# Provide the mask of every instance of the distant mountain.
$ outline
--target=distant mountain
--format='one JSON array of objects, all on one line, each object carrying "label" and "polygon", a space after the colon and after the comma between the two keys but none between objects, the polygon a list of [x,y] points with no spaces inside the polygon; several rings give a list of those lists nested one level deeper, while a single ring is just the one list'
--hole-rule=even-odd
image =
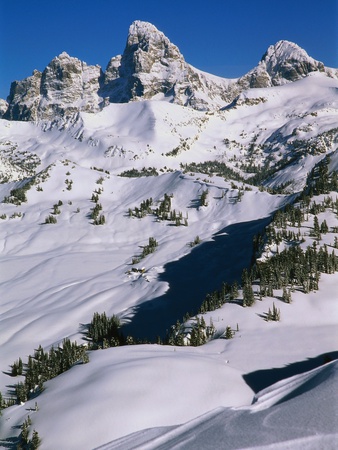
[{"label": "distant mountain", "polygon": [[61,117],[65,122],[75,118],[78,111],[97,112],[110,103],[125,103],[133,100],[146,99],[162,99],[198,110],[214,110],[225,106],[245,89],[282,85],[295,81],[312,72],[326,72],[328,76],[337,78],[337,70],[325,68],[324,64],[311,58],[305,51],[292,42],[280,41],[269,48],[257,66],[239,79],[228,79],[219,77],[200,71],[186,62],[176,45],[172,44],[169,39],[152,24],[140,21],[136,21],[130,26],[126,45],[123,54],[111,58],[104,73],[99,65],[91,66],[63,52],[52,60],[42,73],[35,70],[31,76],[21,81],[13,81],[7,105],[3,100],[0,106],[0,116],[10,120],[33,121],[45,120],[50,121]]},{"label": "distant mountain", "polygon": [[312,72],[326,72],[324,64],[312,58],[301,48],[297,45],[289,41],[281,40],[274,45],[270,46],[257,66],[246,74],[239,80],[239,84],[246,88],[255,88],[277,86],[296,81],[306,76]]},{"label": "distant mountain", "polygon": [[71,116],[80,110],[94,112],[99,110],[99,104],[100,100],[97,92],[99,88],[99,81],[102,74],[100,66],[90,66],[76,58],[70,57],[67,53],[63,52],[51,61],[42,73],[35,70],[31,76],[21,81],[14,81],[11,86],[10,94],[8,98],[9,106],[4,118],[15,120],[34,121],[42,119],[47,120],[51,120],[59,116],[64,117]]}]

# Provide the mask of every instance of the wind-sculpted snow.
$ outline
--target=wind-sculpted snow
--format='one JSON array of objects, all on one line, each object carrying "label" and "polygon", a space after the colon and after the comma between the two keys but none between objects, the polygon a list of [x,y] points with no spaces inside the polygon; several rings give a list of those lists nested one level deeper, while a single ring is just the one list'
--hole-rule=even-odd
[{"label": "wind-sculpted snow", "polygon": [[[227,182],[216,176],[208,186],[209,206],[198,208],[192,203],[207,184],[189,175],[170,173],[148,178],[131,179],[110,175],[66,162],[56,164],[48,170],[49,176],[42,184],[44,191],[27,191],[28,202],[19,207],[25,214],[23,218],[11,219],[10,226],[2,228],[2,295],[1,314],[3,343],[0,350],[5,372],[16,358],[31,353],[40,344],[47,349],[67,336],[83,343],[83,333],[94,311],[106,311],[108,315],[117,314],[124,320],[132,320],[135,306],[164,295],[169,286],[158,278],[168,262],[177,260],[176,279],[184,285],[184,274],[179,268],[179,260],[190,251],[187,243],[197,235],[208,245],[208,240],[226,225],[266,216],[285,201],[284,196],[274,196],[254,190],[246,192],[240,202],[234,203],[231,199],[236,193]],[[16,434],[12,427],[18,426],[30,415],[43,440],[45,449],[81,447],[91,449],[145,428],[161,427],[160,431],[150,432],[150,437],[161,435],[170,427],[189,421],[219,407],[238,407],[250,404],[254,393],[243,380],[248,372],[278,367],[325,353],[331,354],[335,348],[332,339],[336,329],[335,286],[338,278],[334,275],[325,275],[320,292],[308,294],[295,293],[292,305],[281,303],[282,323],[265,323],[261,317],[267,307],[266,302],[258,302],[250,309],[231,304],[205,316],[207,322],[212,319],[221,334],[227,324],[235,328],[239,321],[239,334],[232,340],[217,339],[200,348],[166,346],[129,346],[90,353],[90,364],[74,366],[70,371],[45,384],[45,391],[25,404],[4,409],[0,432],[5,444]],[[260,430],[262,415],[255,420],[243,410],[233,411],[223,409],[209,415],[210,423],[203,417],[183,428],[191,440],[192,429],[197,436],[192,448],[207,448],[206,438],[216,447],[211,435],[220,437],[225,423],[235,424],[230,433],[232,439],[239,438],[242,421],[233,418],[242,417],[252,439],[254,430]],[[172,227],[168,224],[156,222],[151,216],[141,219],[129,218],[126,212],[146,198],[161,199],[166,191],[173,193],[173,203],[178,210],[188,209],[189,227]],[[146,270],[142,273],[129,273],[131,259],[150,236],[154,236],[159,243],[158,249],[142,263]],[[100,186],[104,188],[100,198],[107,218],[106,226],[98,227],[91,224],[87,214],[94,205],[90,200],[91,192]],[[225,259],[231,271],[243,264],[243,253],[226,247],[220,258]],[[306,429],[290,436],[282,426],[275,441],[271,441],[266,431],[262,444],[310,435]],[[56,225],[41,224],[59,198],[63,201]],[[194,254],[201,268],[195,275],[203,280],[204,275],[203,264],[210,264],[201,251]],[[14,380],[1,372],[2,391]],[[66,178],[73,178],[73,188],[68,191],[64,182]],[[15,205],[5,205],[7,212],[18,210]],[[325,439],[334,432],[329,427],[325,429]],[[39,405],[39,412],[32,413],[36,399]],[[215,419],[221,428],[212,433]],[[208,431],[210,425],[210,434],[198,435],[198,430]],[[181,440],[180,427],[174,437]],[[247,443],[250,437],[246,433],[242,441]],[[104,178],[101,185],[96,182],[100,176]],[[310,428],[322,432],[323,428]],[[52,425],[57,419],[58,427]]]},{"label": "wind-sculpted snow", "polygon": [[[2,288],[5,300],[2,304],[3,361],[6,367],[13,362],[13,353],[21,352],[28,353],[40,343],[45,346],[57,343],[65,336],[71,335],[78,339],[82,337],[80,324],[89,323],[94,309],[128,318],[134,315],[133,308],[153,298],[162,296],[168,288],[168,283],[159,280],[158,274],[166,262],[178,259],[189,252],[188,244],[197,235],[206,240],[229,223],[266,217],[283,202],[285,198],[262,194],[260,201],[257,192],[249,192],[238,205],[233,205],[230,198],[221,199],[221,193],[229,187],[220,179],[220,185],[208,186],[211,198],[207,209],[191,207],[191,201],[197,198],[206,185],[202,182],[179,173],[165,174],[157,177],[134,179],[105,175],[102,185],[95,183],[100,177],[100,172],[65,163],[58,163],[47,171],[49,176],[41,185],[43,190],[39,192],[34,188],[27,192],[28,202],[20,207],[23,217],[8,219],[19,207],[9,204],[3,205],[8,217],[7,226],[1,228],[2,256]],[[141,220],[128,217],[128,209],[133,208],[150,196],[156,201],[162,199],[165,193],[173,193],[173,204],[177,210],[187,211],[189,218],[189,227],[173,227],[165,223],[157,223],[151,215]],[[132,256],[137,255],[150,236],[154,236],[159,242],[159,249],[145,262],[146,274],[134,277],[126,273],[131,269]],[[93,192],[100,186],[105,190],[100,197],[107,223],[104,227],[94,227],[88,215],[95,204],[90,200]],[[59,200],[63,201],[55,225],[44,224],[46,218]],[[73,179],[73,186],[70,191],[66,189],[65,179]],[[262,205],[257,209],[252,205],[254,199]],[[166,320],[175,313],[169,307]],[[74,311],[75,316],[67,313],[68,309]],[[38,329],[45,329],[42,337]],[[41,279],[41,270],[45,274]]]},{"label": "wind-sculpted snow", "polygon": [[338,364],[335,362],[311,371],[277,383],[259,394],[257,403],[250,407],[240,409],[218,408],[182,425],[165,429],[152,429],[139,432],[99,447],[95,450],[131,449],[136,448],[144,450],[193,448],[198,449],[216,449],[220,448],[235,449],[243,448],[250,449],[301,449],[314,450],[320,448],[335,449],[338,442],[338,431],[335,415],[338,399],[336,388],[338,373]]}]

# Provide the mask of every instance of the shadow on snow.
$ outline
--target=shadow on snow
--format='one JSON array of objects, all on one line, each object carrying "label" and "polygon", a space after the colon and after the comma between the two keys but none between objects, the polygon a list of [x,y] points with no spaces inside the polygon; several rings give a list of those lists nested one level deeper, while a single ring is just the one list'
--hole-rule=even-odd
[{"label": "shadow on snow", "polygon": [[250,388],[256,393],[264,389],[281,380],[309,371],[334,360],[338,359],[338,351],[332,351],[334,352],[325,353],[313,358],[309,358],[305,360],[289,364],[284,367],[256,371],[248,374],[243,375],[243,378]]},{"label": "shadow on snow", "polygon": [[122,331],[125,336],[130,335],[137,338],[155,341],[158,336],[164,338],[167,330],[187,313],[191,315],[196,314],[206,294],[220,288],[223,281],[231,283],[235,280],[240,280],[243,268],[250,266],[252,255],[252,248],[253,236],[261,231],[270,221],[270,217],[254,221],[238,223],[226,227],[214,235],[212,240],[198,245],[187,255],[176,261],[170,262],[164,266],[164,272],[159,275],[159,281],[166,281],[169,285],[169,289],[165,294],[135,307],[133,316],[130,322],[123,325]]}]

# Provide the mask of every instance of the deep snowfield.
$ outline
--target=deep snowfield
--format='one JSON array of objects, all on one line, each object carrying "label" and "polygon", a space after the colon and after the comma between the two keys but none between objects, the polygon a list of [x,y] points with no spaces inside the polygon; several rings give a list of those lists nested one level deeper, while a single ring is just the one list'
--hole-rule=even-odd
[{"label": "deep snowfield", "polygon": [[[220,310],[210,313],[217,327],[239,321],[240,332],[230,341],[219,339],[197,348],[147,345],[121,347],[92,352],[89,364],[76,366],[69,371],[46,383],[44,392],[37,398],[4,411],[2,420],[1,435],[10,437],[16,434],[12,427],[23,422],[29,413],[43,440],[43,448],[95,448],[133,432],[155,427],[161,428],[140,433],[125,441],[109,444],[105,448],[132,448],[144,442],[162,436],[144,448],[175,448],[173,443],[183,445],[176,448],[225,448],[241,448],[292,440],[288,448],[335,448],[338,441],[337,431],[336,420],[338,398],[336,389],[337,377],[336,362],[315,369],[316,379],[311,375],[298,375],[290,380],[284,378],[303,372],[326,362],[325,353],[337,357],[335,341],[337,317],[336,298],[337,275],[323,276],[320,290],[316,293],[295,295],[292,305],[279,302],[282,318],[280,323],[267,323],[258,316],[267,310],[273,301],[268,299],[244,310],[236,305],[226,305]],[[236,409],[252,403],[257,388],[261,389],[281,379],[282,381],[257,394],[258,401],[251,407]],[[163,435],[168,430],[162,428],[186,423]],[[37,399],[39,412],[31,412]],[[318,447],[318,442],[325,442],[325,447]]]},{"label": "deep snowfield", "polygon": [[[273,385],[261,392],[253,405],[246,408],[217,408],[191,421],[177,427],[152,429],[140,432],[99,447],[101,450],[122,448],[127,449],[137,448],[148,449],[175,449],[188,448],[205,449],[224,448],[231,449],[236,448],[297,449],[335,449],[338,441],[338,433],[332,434],[336,423],[337,399],[336,388],[338,367],[336,361],[301,375],[296,375]],[[307,437],[316,430],[315,436]]]},{"label": "deep snowfield", "polygon": [[[263,228],[270,215],[289,200],[286,195],[271,195],[252,186],[238,203],[238,189],[222,178],[180,171],[180,164],[218,159],[238,170],[235,162],[245,160],[249,144],[273,141],[278,133],[280,143],[272,149],[277,160],[289,151],[287,142],[324,133],[337,124],[337,81],[317,74],[290,85],[242,94],[243,104],[215,114],[202,113],[159,101],[111,105],[97,115],[83,114],[81,121],[61,131],[56,128],[44,130],[34,124],[0,121],[0,145],[36,154],[42,160],[36,171],[47,170],[27,193],[27,202],[18,206],[2,202],[0,214],[7,214],[0,224],[0,281],[1,359],[0,390],[6,396],[7,388],[19,381],[6,375],[10,365],[21,356],[24,360],[40,344],[46,349],[61,342],[66,337],[82,342],[84,325],[89,323],[95,311],[117,314],[137,336],[150,337],[162,333],[193,306],[199,306],[206,292],[219,288],[221,282],[239,278],[242,268],[249,265],[251,256],[251,236]],[[329,357],[336,358],[338,310],[336,305],[338,279],[336,275],[322,275],[318,293],[294,293],[292,305],[268,298],[250,308],[227,304],[221,309],[205,315],[206,323],[211,317],[220,335],[229,326],[240,329],[232,340],[216,339],[199,348],[150,345],[128,346],[91,352],[89,364],[77,366],[45,384],[45,390],[37,398],[3,411],[0,421],[0,446],[7,447],[29,414],[42,439],[42,449],[135,448],[244,448],[274,444],[274,448],[337,448],[337,364],[322,365]],[[172,208],[188,216],[188,226],[176,226],[171,222],[158,222],[152,214],[141,219],[128,217],[128,209],[137,207],[146,199],[152,197],[155,204],[164,198],[165,193],[172,194]],[[307,156],[280,172],[278,183],[295,179],[294,186],[302,187],[309,168],[324,156],[325,152]],[[148,242],[149,236],[157,239],[159,248],[136,266],[146,271],[130,273],[132,259]],[[99,198],[107,223],[102,226],[94,226],[89,215],[94,205],[90,196],[101,187]],[[117,176],[122,170],[155,166],[160,174],[156,177],[128,178]],[[282,318],[280,323],[263,321],[262,316],[274,302],[278,302]],[[56,224],[43,224],[58,200],[62,201]],[[13,182],[0,185],[1,198],[20,183]],[[15,181],[18,167],[5,165],[4,170]],[[199,206],[200,195],[207,189],[208,206]],[[324,139],[325,151],[333,151],[335,143]],[[189,245],[198,235],[203,243],[192,249]],[[265,98],[253,106],[246,98]],[[255,156],[262,161],[267,157],[263,150]],[[179,146],[176,157],[167,154]],[[93,166],[109,170],[110,174],[96,170]],[[39,411],[33,412],[35,401],[39,404]],[[259,391],[257,402],[250,406]],[[66,189],[70,179],[73,187]]]}]

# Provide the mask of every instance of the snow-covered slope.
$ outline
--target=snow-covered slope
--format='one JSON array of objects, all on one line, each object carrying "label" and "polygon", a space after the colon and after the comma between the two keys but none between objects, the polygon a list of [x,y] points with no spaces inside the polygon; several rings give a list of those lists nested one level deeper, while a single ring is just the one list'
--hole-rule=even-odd
[{"label": "snow-covered slope", "polygon": [[[86,344],[87,327],[95,312],[118,315],[127,334],[156,342],[182,317],[198,309],[206,294],[219,289],[223,282],[240,281],[243,268],[251,266],[253,236],[262,231],[274,212],[295,201],[313,167],[329,155],[328,173],[338,171],[338,83],[333,74],[294,44],[282,41],[270,48],[255,70],[240,80],[223,80],[188,66],[177,47],[151,24],[137,21],[131,26],[124,55],[112,58],[105,73],[63,53],[40,72],[12,87],[6,119],[0,119],[0,283],[1,359],[0,391],[7,401],[20,377],[10,377],[11,366],[20,356],[25,361],[40,345],[47,351],[67,338]],[[291,305],[282,301],[282,290],[246,309],[238,299],[202,316],[216,328],[215,339],[200,347],[148,344],[125,346],[89,352],[90,364],[78,364],[45,384],[43,392],[24,403],[4,409],[0,422],[0,447],[12,446],[29,414],[42,439],[42,449],[181,448],[238,448],[250,447],[305,448],[336,448],[338,430],[334,422],[336,363],[322,364],[337,357],[337,274],[322,274],[318,292],[294,291]],[[338,237],[334,192],[316,196],[315,202],[327,202],[324,195],[333,195],[331,211],[316,212],[321,222],[326,219],[331,230],[321,240],[334,253]],[[301,248],[318,245],[312,234],[314,215],[308,211],[306,222],[299,227],[305,236]],[[273,302],[278,302],[282,319],[279,323],[263,320]],[[170,198],[172,219],[160,216],[161,203]],[[151,237],[157,244],[155,251],[140,258]],[[283,248],[271,243],[264,254],[267,258]],[[227,326],[236,331],[234,339],[225,339]],[[150,206],[146,213],[140,212],[146,200]],[[188,334],[195,319],[187,323]],[[100,222],[93,212],[98,207]]]},{"label": "snow-covered slope", "polygon": [[111,104],[98,113],[80,113],[74,121],[52,126],[50,122],[36,126],[30,123],[0,121],[1,132],[2,160],[7,159],[7,166],[15,164],[12,178],[8,167],[3,172],[6,180],[17,180],[18,166],[28,174],[36,173],[58,159],[69,159],[87,167],[96,166],[117,174],[133,168],[154,167],[158,170],[181,169],[182,165],[214,160],[227,166],[246,179],[263,170],[262,179],[269,187],[292,183],[290,189],[300,190],[311,167],[328,153],[337,149],[337,95],[338,81],[319,73],[314,73],[299,81],[279,87],[250,89],[239,95],[229,106],[218,112],[202,112],[157,100],[148,100],[123,104]]},{"label": "snow-covered slope", "polygon": [[337,378],[337,361],[309,372],[286,379],[271,386],[267,389],[259,393],[257,403],[243,410],[239,409],[219,408],[182,425],[165,429],[152,429],[140,432],[96,448],[103,450],[140,448],[145,450],[158,449],[170,449],[193,448],[199,449],[224,448],[233,449],[244,448],[251,449],[255,448],[266,449],[301,449],[314,450],[320,448],[335,449],[338,442],[338,433],[332,433],[335,422],[335,412],[338,400],[336,388]]}]

